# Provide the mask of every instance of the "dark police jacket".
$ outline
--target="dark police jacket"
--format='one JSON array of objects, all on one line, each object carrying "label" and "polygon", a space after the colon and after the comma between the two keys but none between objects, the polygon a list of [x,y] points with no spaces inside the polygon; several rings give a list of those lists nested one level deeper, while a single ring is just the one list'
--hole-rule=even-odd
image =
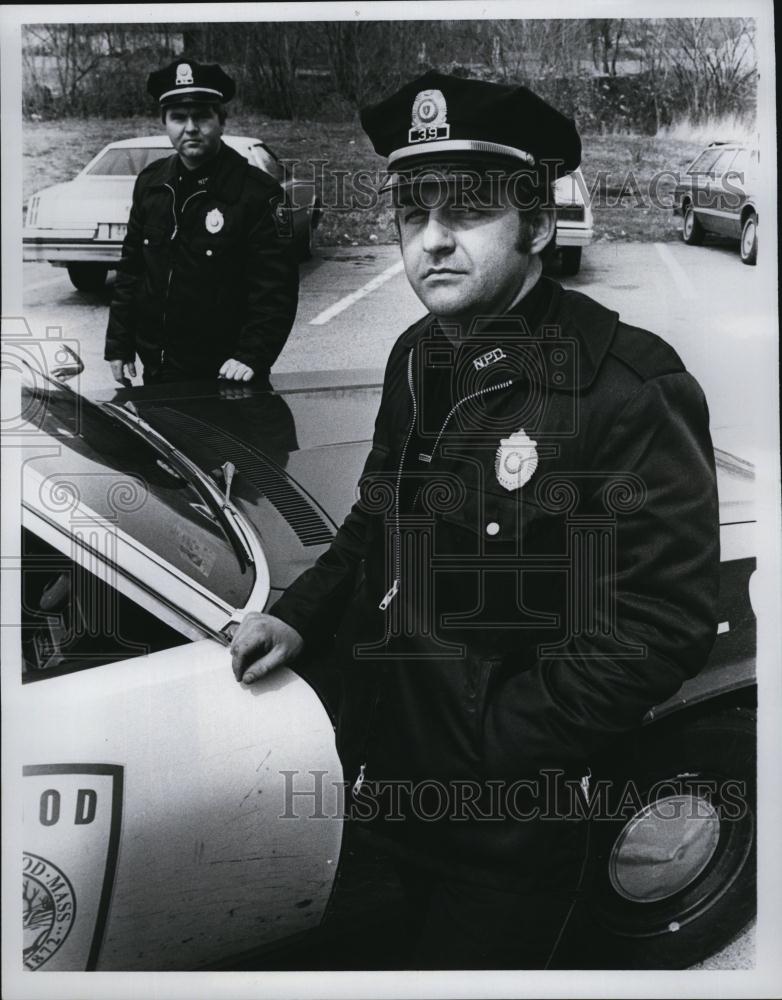
[{"label": "dark police jacket", "polygon": [[223,144],[204,185],[182,199],[177,192],[177,176],[182,168],[176,155],[149,165],[138,176],[107,329],[105,359],[131,361],[137,353],[146,367],[159,368],[162,350],[194,376],[216,376],[223,362],[232,356],[259,372],[268,372],[284,345],[296,315],[299,279],[291,238],[278,221],[283,192],[275,180],[246,161],[239,153]]},{"label": "dark police jacket", "polygon": [[[715,635],[719,560],[718,504],[707,408],[702,392],[673,349],[656,335],[620,322],[617,315],[585,296],[549,282],[549,310],[536,330],[529,331],[513,310],[499,320],[487,321],[455,351],[430,316],[406,331],[391,351],[373,440],[357,501],[327,552],[291,586],[270,611],[299,630],[312,650],[337,631],[337,656],[345,691],[338,722],[338,744],[349,782],[364,765],[364,779],[441,783],[534,781],[551,768],[575,779],[584,775],[594,754],[618,734],[637,726],[648,708],[665,699],[704,665]],[[455,822],[407,824],[435,853],[447,849],[460,858],[509,859],[533,834],[551,831],[536,824]],[[428,365],[452,367],[452,406],[428,425],[427,402],[419,393]],[[511,435],[525,432],[525,473],[499,482]],[[510,473],[520,467],[511,449]]]}]

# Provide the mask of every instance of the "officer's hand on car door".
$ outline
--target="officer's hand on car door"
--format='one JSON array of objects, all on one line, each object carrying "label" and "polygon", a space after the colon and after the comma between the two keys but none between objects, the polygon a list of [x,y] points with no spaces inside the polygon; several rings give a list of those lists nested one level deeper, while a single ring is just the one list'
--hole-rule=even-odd
[{"label": "officer's hand on car door", "polygon": [[234,634],[230,648],[233,669],[236,679],[247,685],[254,683],[270,671],[294,659],[302,650],[305,641],[293,627],[273,616],[251,611],[245,617]]},{"label": "officer's hand on car door", "polygon": [[248,381],[254,377],[254,370],[249,366],[235,359],[229,358],[222,366],[219,371],[219,377],[231,380],[242,381]]},{"label": "officer's hand on car door", "polygon": [[136,377],[136,367],[134,361],[128,362],[120,360],[112,360],[109,362],[113,378],[122,385],[127,386],[131,385],[130,379]]}]

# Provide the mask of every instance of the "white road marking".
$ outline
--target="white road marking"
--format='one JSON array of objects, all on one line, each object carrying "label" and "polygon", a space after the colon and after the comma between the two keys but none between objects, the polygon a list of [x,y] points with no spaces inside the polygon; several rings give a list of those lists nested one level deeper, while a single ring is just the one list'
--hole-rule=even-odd
[{"label": "white road marking", "polygon": [[694,299],[696,296],[695,288],[683,268],[679,265],[671,251],[666,245],[659,243],[655,243],[654,246],[670,274],[682,297],[686,299]]},{"label": "white road marking", "polygon": [[323,325],[327,323],[334,317],[348,308],[380,287],[403,270],[403,262],[400,260],[383,271],[360,288],[341,299],[320,313],[310,321],[310,325]]},{"label": "white road marking", "polygon": [[23,284],[23,290],[25,293],[38,290],[58,283],[64,280],[67,280],[67,275],[62,274],[49,279],[31,284]]}]

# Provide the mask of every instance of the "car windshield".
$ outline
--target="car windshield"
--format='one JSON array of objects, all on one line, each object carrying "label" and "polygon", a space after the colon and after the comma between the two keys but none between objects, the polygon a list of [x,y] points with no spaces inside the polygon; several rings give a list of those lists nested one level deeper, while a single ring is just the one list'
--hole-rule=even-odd
[{"label": "car windshield", "polygon": [[50,479],[64,495],[69,491],[101,518],[109,521],[187,576],[233,607],[244,607],[249,597],[256,574],[239,556],[198,489],[138,435],[67,390],[29,394],[29,407],[41,429],[57,441],[58,452],[29,459],[44,479]]},{"label": "car windshield", "polygon": [[708,174],[712,169],[717,159],[723,151],[722,147],[710,147],[701,154],[693,163],[687,172],[692,175],[699,175]]},{"label": "car windshield", "polygon": [[114,147],[108,149],[84,172],[89,175],[104,176],[137,176],[147,165],[172,154],[172,147],[148,146],[136,146],[134,147]]}]

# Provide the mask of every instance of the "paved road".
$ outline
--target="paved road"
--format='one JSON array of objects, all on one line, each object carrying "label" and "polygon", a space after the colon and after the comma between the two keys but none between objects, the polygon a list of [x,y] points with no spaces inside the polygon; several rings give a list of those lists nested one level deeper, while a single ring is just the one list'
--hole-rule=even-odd
[{"label": "paved road", "polygon": [[[714,428],[751,424],[756,415],[747,411],[744,400],[756,398],[756,386],[764,371],[764,349],[767,344],[760,294],[761,270],[742,265],[733,246],[688,247],[681,244],[628,244],[604,243],[586,249],[581,274],[563,282],[618,310],[626,321],[658,331],[675,346],[707,392]],[[395,246],[324,249],[302,268],[300,305],[295,327],[274,369],[278,371],[382,367],[397,334],[425,311],[407,285]],[[87,367],[79,385],[83,392],[112,384],[107,367],[101,357],[112,279],[102,293],[86,294],[72,288],[65,271],[46,264],[26,264],[23,274],[25,315],[36,336],[43,336],[47,327],[61,328],[65,337],[76,339]],[[754,437],[749,426],[747,440]]]},{"label": "paved road", "polygon": [[[564,282],[618,310],[626,321],[655,330],[669,340],[701,383],[709,401],[715,438],[731,427],[744,446],[742,454],[753,458],[749,446],[770,412],[758,404],[757,388],[766,373],[770,332],[762,308],[761,270],[742,265],[733,246],[686,247],[682,244],[629,244],[605,243],[586,249],[581,274]],[[397,334],[422,314],[424,310],[407,285],[395,246],[323,249],[302,270],[300,306],[296,324],[275,370],[286,371],[382,367]],[[47,327],[61,329],[64,337],[77,340],[86,368],[78,388],[83,392],[112,385],[107,366],[102,360],[103,339],[111,293],[111,279],[103,293],[83,294],[71,288],[66,272],[41,263],[24,266],[24,312],[35,336],[45,336]],[[746,968],[752,965],[754,929],[750,931],[699,968]]]}]

